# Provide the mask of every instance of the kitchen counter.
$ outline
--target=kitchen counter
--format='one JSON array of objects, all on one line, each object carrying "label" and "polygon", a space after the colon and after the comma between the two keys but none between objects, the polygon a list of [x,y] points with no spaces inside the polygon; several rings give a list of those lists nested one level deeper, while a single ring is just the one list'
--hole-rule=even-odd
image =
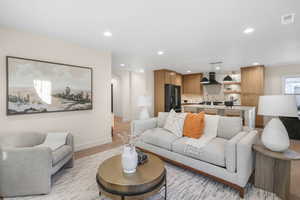
[{"label": "kitchen counter", "polygon": [[182,112],[184,112],[185,108],[193,108],[197,111],[195,112],[200,112],[205,109],[213,109],[217,110],[218,115],[224,115],[226,109],[227,110],[237,110],[242,112],[242,116],[245,122],[245,125],[251,128],[255,128],[255,124],[256,112],[255,113],[256,107],[246,106],[234,106],[230,107],[223,105],[210,105],[192,104],[185,105],[187,104],[183,105],[182,106]]}]

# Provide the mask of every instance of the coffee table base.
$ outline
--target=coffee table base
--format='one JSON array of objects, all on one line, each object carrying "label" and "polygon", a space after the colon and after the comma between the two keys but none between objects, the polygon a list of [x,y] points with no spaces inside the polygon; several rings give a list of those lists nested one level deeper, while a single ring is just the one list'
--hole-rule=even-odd
[{"label": "coffee table base", "polygon": [[108,189],[103,186],[98,180],[96,176],[96,178],[97,184],[98,182],[99,191],[99,195],[100,197],[102,193],[106,195],[106,196],[115,197],[120,197],[121,200],[125,200],[126,197],[131,197],[135,199],[137,199],[149,197],[155,194],[161,190],[163,187],[165,191],[164,199],[167,200],[167,182],[166,173],[165,173],[163,178],[162,181],[153,187],[148,189],[148,190],[142,192],[132,193],[123,193],[113,190]]}]

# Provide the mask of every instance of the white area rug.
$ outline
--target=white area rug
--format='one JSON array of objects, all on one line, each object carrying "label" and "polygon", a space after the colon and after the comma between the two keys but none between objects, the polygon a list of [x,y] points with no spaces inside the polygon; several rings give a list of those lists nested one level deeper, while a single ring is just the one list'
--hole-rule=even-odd
[{"label": "white area rug", "polygon": [[[96,181],[96,174],[99,164],[108,158],[121,152],[121,148],[117,148],[97,154],[77,160],[76,159],[74,168],[61,171],[60,173],[54,176],[54,179],[51,193],[47,195],[34,196],[30,197],[6,198],[3,200],[97,200],[109,200],[104,197],[99,197],[98,193],[98,189]],[[222,184],[205,177],[166,163],[167,172],[168,194],[168,200],[239,200],[240,198],[238,192]],[[274,194],[255,188],[249,184],[246,192],[245,199],[250,200],[280,200]],[[163,199],[164,191],[162,190],[161,195],[159,193],[148,200],[159,200]]]}]

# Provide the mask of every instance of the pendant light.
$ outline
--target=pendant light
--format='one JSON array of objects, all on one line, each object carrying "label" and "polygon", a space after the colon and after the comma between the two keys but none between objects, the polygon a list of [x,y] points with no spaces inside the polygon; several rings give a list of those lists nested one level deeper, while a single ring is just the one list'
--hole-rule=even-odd
[{"label": "pendant light", "polygon": [[233,81],[232,77],[228,75],[224,77],[226,78],[223,79],[224,82],[229,82]]}]

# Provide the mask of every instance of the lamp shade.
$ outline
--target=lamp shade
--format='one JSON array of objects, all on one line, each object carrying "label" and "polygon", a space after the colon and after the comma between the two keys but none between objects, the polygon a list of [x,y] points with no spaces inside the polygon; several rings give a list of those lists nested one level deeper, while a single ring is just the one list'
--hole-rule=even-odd
[{"label": "lamp shade", "polygon": [[298,113],[297,109],[296,98],[294,95],[270,95],[268,96],[260,96],[259,98],[258,113],[259,115],[270,116],[274,116],[279,117],[277,116],[290,117],[298,117]]},{"label": "lamp shade", "polygon": [[150,107],[152,105],[152,101],[151,96],[146,96],[142,95],[144,96],[139,96],[137,100],[137,106],[140,107]]}]

